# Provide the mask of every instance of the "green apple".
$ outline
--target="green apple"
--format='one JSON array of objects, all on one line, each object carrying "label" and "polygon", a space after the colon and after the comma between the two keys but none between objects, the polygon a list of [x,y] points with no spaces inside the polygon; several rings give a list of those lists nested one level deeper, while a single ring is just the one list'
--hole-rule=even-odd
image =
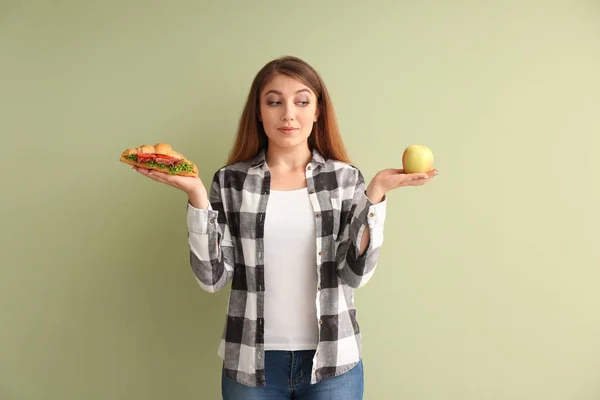
[{"label": "green apple", "polygon": [[427,147],[422,145],[414,144],[407,147],[403,153],[402,162],[405,173],[426,173],[432,170],[433,164],[433,152]]}]

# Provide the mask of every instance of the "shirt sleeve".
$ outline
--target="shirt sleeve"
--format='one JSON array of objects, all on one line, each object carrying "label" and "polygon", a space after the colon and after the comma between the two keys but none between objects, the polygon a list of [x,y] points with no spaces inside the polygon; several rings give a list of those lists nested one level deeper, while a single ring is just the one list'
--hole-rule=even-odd
[{"label": "shirt sleeve", "polygon": [[187,207],[187,217],[188,239],[190,254],[190,264],[197,281],[202,289],[212,293],[219,291],[232,279],[234,267],[234,256],[233,245],[228,224],[226,212],[223,201],[221,179],[223,175],[218,171],[214,175],[209,194],[209,205],[207,209],[199,209],[192,206],[188,200]]},{"label": "shirt sleeve", "polygon": [[[352,202],[348,227],[343,238],[347,242],[340,245],[347,249],[344,259],[338,267],[338,276],[348,285],[354,288],[362,287],[372,278],[377,266],[384,237],[384,225],[386,216],[387,196],[379,204],[375,204],[366,196],[366,185],[362,174],[358,169]],[[364,230],[369,228],[369,244],[365,251],[360,255],[360,247]]]}]

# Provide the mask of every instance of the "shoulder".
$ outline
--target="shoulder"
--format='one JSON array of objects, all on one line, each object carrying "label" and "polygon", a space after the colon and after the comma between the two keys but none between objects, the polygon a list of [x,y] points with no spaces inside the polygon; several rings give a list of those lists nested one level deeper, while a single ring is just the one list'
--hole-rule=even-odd
[{"label": "shoulder", "polygon": [[243,161],[228,165],[223,166],[216,170],[213,176],[213,185],[217,185],[223,188],[229,188],[237,190],[241,190],[249,177],[254,180],[258,180],[255,173],[256,169],[252,169],[252,160],[247,161]]},{"label": "shoulder", "polygon": [[363,181],[363,177],[362,173],[358,167],[352,164],[337,160],[333,160],[329,159],[324,161],[322,171],[326,174],[334,174],[337,181],[341,186],[352,186]]},{"label": "shoulder", "polygon": [[316,192],[327,191],[332,198],[347,199],[352,199],[356,191],[364,182],[361,171],[355,165],[337,160],[328,159],[323,161],[320,166],[315,172],[313,176]]},{"label": "shoulder", "polygon": [[252,166],[253,161],[251,160],[246,160],[244,161],[240,161],[233,164],[225,165],[221,167],[217,170],[217,173],[236,172],[245,172],[247,173]]},{"label": "shoulder", "polygon": [[215,171],[214,178],[219,177],[222,179],[227,176],[233,175],[248,174],[251,167],[251,161],[243,161],[228,165],[222,166]]}]

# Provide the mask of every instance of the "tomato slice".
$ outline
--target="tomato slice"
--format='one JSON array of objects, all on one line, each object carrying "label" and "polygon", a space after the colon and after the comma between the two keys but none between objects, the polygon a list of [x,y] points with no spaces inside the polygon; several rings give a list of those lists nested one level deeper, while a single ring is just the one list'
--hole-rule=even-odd
[{"label": "tomato slice", "polygon": [[147,153],[143,153],[137,155],[138,162],[142,163],[145,162],[152,160],[154,160],[155,156],[152,154]]}]

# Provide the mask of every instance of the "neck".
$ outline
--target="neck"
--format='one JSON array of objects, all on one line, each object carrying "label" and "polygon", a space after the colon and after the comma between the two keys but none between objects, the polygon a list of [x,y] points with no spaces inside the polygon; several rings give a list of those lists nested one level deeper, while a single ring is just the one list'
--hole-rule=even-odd
[{"label": "neck", "polygon": [[266,161],[269,167],[283,168],[288,169],[304,168],[312,159],[312,153],[308,146],[300,146],[293,148],[282,148],[269,144],[269,147],[266,153]]}]

